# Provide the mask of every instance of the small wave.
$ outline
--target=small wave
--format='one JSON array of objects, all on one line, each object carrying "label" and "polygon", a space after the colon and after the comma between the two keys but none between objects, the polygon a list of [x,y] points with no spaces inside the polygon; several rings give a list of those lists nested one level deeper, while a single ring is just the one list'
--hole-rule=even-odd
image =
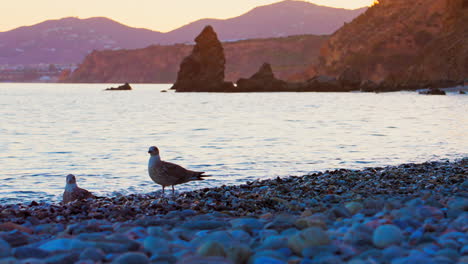
[{"label": "small wave", "polygon": [[73,152],[65,151],[60,151],[56,152],[42,152],[45,154],[70,154]]},{"label": "small wave", "polygon": [[355,163],[362,164],[371,164],[375,162],[370,161],[355,161]]}]

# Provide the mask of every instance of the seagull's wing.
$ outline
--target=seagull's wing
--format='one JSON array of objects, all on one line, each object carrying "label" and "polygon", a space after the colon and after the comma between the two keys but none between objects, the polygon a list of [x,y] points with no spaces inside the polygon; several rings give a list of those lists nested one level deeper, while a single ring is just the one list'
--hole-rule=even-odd
[{"label": "seagull's wing", "polygon": [[95,196],[90,192],[86,190],[81,188],[77,188],[77,190],[75,194],[77,195],[77,199],[82,200],[80,199],[85,199],[90,198]]},{"label": "seagull's wing", "polygon": [[202,174],[202,172],[196,172],[189,170],[186,169],[179,165],[172,163],[163,161],[162,164],[162,169],[167,173],[165,174],[169,177],[173,179],[174,184],[179,184],[187,182],[193,180],[198,176]]}]

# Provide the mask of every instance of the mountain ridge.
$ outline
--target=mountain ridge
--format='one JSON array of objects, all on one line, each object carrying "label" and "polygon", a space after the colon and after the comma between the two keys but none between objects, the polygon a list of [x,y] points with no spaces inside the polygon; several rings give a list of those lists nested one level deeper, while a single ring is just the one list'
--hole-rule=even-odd
[{"label": "mountain ridge", "polygon": [[[164,33],[141,28],[133,28],[107,18],[99,17],[80,19],[72,17],[45,21],[32,26],[25,26],[4,32],[0,32],[0,65],[37,64],[41,63],[52,64],[76,64],[83,60],[85,56],[95,50],[139,49],[155,44],[168,45],[179,43],[192,43],[194,38],[207,23],[214,25],[221,41],[230,41],[255,38],[267,38],[309,34],[331,34],[343,24],[363,12],[366,8],[351,10],[319,6],[308,2],[287,0],[282,2],[257,7],[239,16],[226,19],[204,19],[192,22],[177,29]],[[305,17],[313,17],[310,22],[306,21]],[[311,14],[323,14],[324,18]]]}]

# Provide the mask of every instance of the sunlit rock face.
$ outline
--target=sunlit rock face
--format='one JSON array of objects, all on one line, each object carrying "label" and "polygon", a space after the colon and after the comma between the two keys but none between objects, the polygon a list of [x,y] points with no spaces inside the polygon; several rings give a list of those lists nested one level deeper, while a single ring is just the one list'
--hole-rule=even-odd
[{"label": "sunlit rock face", "polygon": [[428,80],[457,80],[465,78],[468,74],[466,21],[468,0],[416,0],[412,1],[396,0],[380,0],[379,3],[370,8],[363,14],[350,23],[346,24],[331,37],[321,50],[321,57],[318,69],[321,74],[337,76],[347,68],[350,67],[360,72],[363,79],[368,79],[379,82],[391,79],[400,83]]}]

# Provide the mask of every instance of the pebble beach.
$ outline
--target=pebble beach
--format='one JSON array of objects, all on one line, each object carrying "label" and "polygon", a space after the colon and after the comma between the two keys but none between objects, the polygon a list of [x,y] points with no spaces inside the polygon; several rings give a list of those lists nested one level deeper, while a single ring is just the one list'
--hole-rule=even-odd
[{"label": "pebble beach", "polygon": [[443,161],[352,170],[344,169],[316,173],[299,177],[295,176],[250,182],[241,185],[209,188],[163,196],[159,193],[99,198],[77,201],[67,204],[32,203],[28,204],[0,205],[0,263],[167,263],[171,263],[296,264],[332,264],[339,263],[366,264],[382,263],[395,264],[468,263],[468,157],[453,162]]}]

